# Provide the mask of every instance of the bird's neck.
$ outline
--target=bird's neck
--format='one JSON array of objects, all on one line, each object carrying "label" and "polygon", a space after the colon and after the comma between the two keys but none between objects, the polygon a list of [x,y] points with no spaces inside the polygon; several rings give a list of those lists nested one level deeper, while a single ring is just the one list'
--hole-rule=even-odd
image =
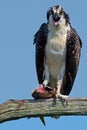
[{"label": "bird's neck", "polygon": [[65,24],[60,25],[56,26],[49,24],[48,25],[48,31],[53,33],[53,35],[58,34],[56,33],[66,34],[69,30],[70,32],[70,24],[65,25]]}]

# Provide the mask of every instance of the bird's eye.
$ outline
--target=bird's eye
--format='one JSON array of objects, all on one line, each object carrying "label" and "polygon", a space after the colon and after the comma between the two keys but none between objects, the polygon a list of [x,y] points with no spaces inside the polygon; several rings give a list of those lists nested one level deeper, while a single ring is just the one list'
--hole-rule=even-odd
[{"label": "bird's eye", "polygon": [[59,14],[62,15],[65,13],[62,11],[61,10]]}]

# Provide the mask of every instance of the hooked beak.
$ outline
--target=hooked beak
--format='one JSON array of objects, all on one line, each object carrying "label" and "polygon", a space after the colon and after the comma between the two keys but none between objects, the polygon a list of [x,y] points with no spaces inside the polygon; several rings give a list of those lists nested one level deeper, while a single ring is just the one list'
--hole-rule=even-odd
[{"label": "hooked beak", "polygon": [[56,12],[53,16],[53,21],[55,26],[57,26],[59,23],[60,17]]}]

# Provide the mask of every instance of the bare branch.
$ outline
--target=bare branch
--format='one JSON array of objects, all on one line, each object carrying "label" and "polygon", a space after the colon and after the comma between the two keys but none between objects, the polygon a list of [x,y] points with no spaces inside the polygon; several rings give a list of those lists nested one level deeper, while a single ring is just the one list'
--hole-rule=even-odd
[{"label": "bare branch", "polygon": [[87,115],[87,98],[73,98],[75,99],[70,98],[72,99],[67,99],[67,103],[58,99],[54,100],[55,99],[48,99],[44,100],[46,99],[35,100],[31,99],[33,100],[10,100],[2,104],[0,104],[0,123],[7,121],[14,120],[21,118],[36,117],[47,116],[51,116],[60,115],[58,116],[65,115]]}]

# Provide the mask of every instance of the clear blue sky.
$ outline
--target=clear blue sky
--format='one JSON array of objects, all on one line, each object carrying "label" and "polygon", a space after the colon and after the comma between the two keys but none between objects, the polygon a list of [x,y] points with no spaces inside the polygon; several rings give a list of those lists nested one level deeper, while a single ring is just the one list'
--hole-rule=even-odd
[{"label": "clear blue sky", "polygon": [[[87,2],[86,0],[82,1],[76,0],[69,1],[61,0],[30,0],[32,1],[26,0],[0,0],[0,103],[2,103],[8,100],[9,99],[28,99],[32,98],[31,96],[31,92],[33,88],[34,88],[38,85],[35,68],[35,49],[33,43],[33,36],[43,22],[46,22],[46,12],[49,7],[55,5],[59,4],[62,5],[70,17],[72,26],[76,29],[80,36],[83,42],[83,46],[82,51],[81,60],[78,73],[72,90],[70,94],[70,97],[87,97],[87,69],[86,71],[87,63],[87,50],[86,52],[87,46]],[[57,120],[50,118],[45,118],[46,120],[46,127],[43,126],[43,125],[38,118],[25,119],[15,120],[17,121],[12,121],[1,124],[0,125],[0,130],[27,130],[25,129],[33,130],[37,128],[39,130],[49,130],[54,129],[66,130],[64,129],[70,130],[77,129],[81,130],[84,129],[82,128],[87,129],[87,117],[83,116],[72,116],[66,117],[64,116]]]}]

